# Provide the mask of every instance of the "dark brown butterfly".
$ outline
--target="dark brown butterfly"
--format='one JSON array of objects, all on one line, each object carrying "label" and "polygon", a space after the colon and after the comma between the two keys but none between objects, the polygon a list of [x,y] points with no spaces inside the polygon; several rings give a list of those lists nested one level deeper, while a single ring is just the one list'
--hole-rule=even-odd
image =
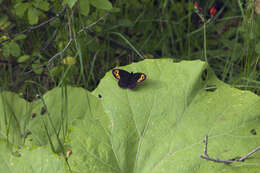
[{"label": "dark brown butterfly", "polygon": [[143,73],[134,73],[132,72],[130,73],[124,70],[118,69],[113,69],[112,72],[115,78],[119,80],[118,83],[119,87],[123,88],[134,89],[135,89],[138,83],[142,83],[146,78],[146,75]]}]

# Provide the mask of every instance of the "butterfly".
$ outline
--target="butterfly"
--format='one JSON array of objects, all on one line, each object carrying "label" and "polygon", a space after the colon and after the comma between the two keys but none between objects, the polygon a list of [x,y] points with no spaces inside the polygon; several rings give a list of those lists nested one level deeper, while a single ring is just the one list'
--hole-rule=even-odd
[{"label": "butterfly", "polygon": [[135,89],[138,83],[142,83],[146,78],[146,75],[143,73],[134,73],[132,72],[130,73],[124,70],[118,69],[113,69],[112,72],[113,76],[117,79],[119,80],[118,83],[119,87],[123,88],[134,89]]}]

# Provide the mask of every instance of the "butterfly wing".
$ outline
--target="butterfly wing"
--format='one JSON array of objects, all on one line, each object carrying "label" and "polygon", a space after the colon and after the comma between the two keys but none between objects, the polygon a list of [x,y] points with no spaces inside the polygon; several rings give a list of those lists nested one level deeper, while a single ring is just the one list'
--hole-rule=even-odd
[{"label": "butterfly wing", "polygon": [[121,78],[118,82],[119,87],[122,88],[129,88],[129,82],[126,80],[122,79]]},{"label": "butterfly wing", "polygon": [[114,69],[113,68],[112,73],[115,78],[119,80],[118,83],[119,87],[123,88],[134,89],[135,89],[137,84],[142,82],[146,79],[146,75],[143,73],[130,73],[124,70],[118,69]]},{"label": "butterfly wing", "polygon": [[119,80],[118,83],[119,87],[124,88],[128,88],[129,82],[131,79],[131,73],[128,72],[124,70],[118,69],[114,69],[113,71],[112,69],[112,74],[113,74],[115,78]]},{"label": "butterfly wing", "polygon": [[134,72],[133,77],[136,83],[141,83],[146,79],[146,75],[143,73],[135,73]]},{"label": "butterfly wing", "polygon": [[131,74],[131,80],[129,81],[128,88],[131,89],[135,89],[137,84],[140,83],[141,83],[146,79],[146,75],[143,73],[133,73],[135,74]]}]

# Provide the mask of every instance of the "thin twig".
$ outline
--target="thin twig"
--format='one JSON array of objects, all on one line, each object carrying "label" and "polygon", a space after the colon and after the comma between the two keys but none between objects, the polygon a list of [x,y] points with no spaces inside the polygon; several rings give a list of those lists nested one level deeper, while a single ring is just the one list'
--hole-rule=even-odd
[{"label": "thin twig", "polygon": [[58,56],[64,53],[74,39],[72,33],[70,23],[70,19],[69,19],[68,23],[67,26],[68,24],[69,38],[70,38],[67,44],[63,49],[64,50],[62,50],[54,55],[52,58],[51,57],[47,63],[49,63]]},{"label": "thin twig", "polygon": [[[49,61],[38,67],[39,68],[44,67],[45,65],[50,63],[52,61],[58,56],[64,53],[68,47],[69,47],[71,43],[74,39],[73,37],[71,28],[70,24],[70,20],[69,18],[68,24],[69,36],[70,38],[68,42],[64,48],[59,52],[57,53],[52,57],[48,60]],[[89,29],[89,28],[94,26],[95,25],[100,21],[106,16],[110,13],[106,13],[106,14],[93,23],[81,29],[78,33],[84,30],[85,29]],[[27,71],[26,73],[30,73],[34,70],[29,70],[31,71]]]},{"label": "thin twig", "polygon": [[[63,49],[64,50],[62,50],[54,55],[55,56],[51,57],[47,63],[49,63],[53,60],[58,56],[64,53],[68,47],[69,47],[71,43],[74,39],[72,33],[70,25],[70,18],[68,24],[69,32],[69,36],[70,38],[67,44]],[[106,17],[109,13],[109,12],[107,13],[103,16],[93,23],[83,28],[79,31],[78,30],[77,34],[83,31],[92,27],[98,23],[100,21]]]},{"label": "thin twig", "polygon": [[[62,50],[54,55],[54,56],[49,59],[48,62],[47,62],[37,68],[39,68],[43,67],[47,64],[48,64],[58,56],[64,53],[74,39],[72,33],[70,23],[70,17],[69,20],[67,24],[68,26],[69,36],[70,38],[67,44],[63,49],[64,50]],[[25,73],[30,73],[34,70],[33,69],[27,72]]]},{"label": "thin twig", "polygon": [[107,39],[103,36],[99,35],[94,32],[89,30],[87,33],[88,34],[92,36],[93,37],[97,37],[99,40],[104,42],[106,39],[112,47],[120,48],[121,49],[125,50],[129,52],[133,52],[133,49],[130,48],[124,45],[123,45],[120,43],[111,39]]},{"label": "thin twig", "polygon": [[11,40],[17,36],[18,35],[23,34],[28,32],[32,32],[31,31],[36,29],[49,23],[58,17],[65,11],[66,7],[64,8],[58,13],[54,16],[47,20],[37,25],[33,26],[30,27],[20,32],[13,35],[6,39],[1,41],[0,43],[0,47],[4,42]]},{"label": "thin twig", "polygon": [[85,30],[86,30],[92,27],[102,20],[107,16],[109,15],[109,12],[106,13],[106,14],[93,23],[87,26],[82,28],[82,29],[77,32],[77,34],[78,34],[84,31]]},{"label": "thin twig", "polygon": [[200,155],[201,158],[215,162],[229,164],[233,162],[233,161],[222,160],[218,159],[211,158],[209,157],[207,151],[208,141],[208,137],[206,134],[204,141],[203,142],[205,146],[204,145],[204,150],[203,151],[204,155]]},{"label": "thin twig", "polygon": [[237,160],[239,161],[243,161],[249,157],[253,154],[257,152],[259,149],[260,151],[260,146],[258,147],[246,155],[242,157],[239,159]]},{"label": "thin twig", "polygon": [[209,136],[205,136],[205,140],[203,141],[205,145],[204,150],[204,154],[207,158],[208,156],[207,151],[208,137]]},{"label": "thin twig", "polygon": [[207,160],[215,162],[220,163],[230,164],[234,162],[235,161],[224,160],[214,159],[207,156],[205,156],[201,155],[200,157]]},{"label": "thin twig", "polygon": [[201,158],[211,161],[215,162],[220,163],[230,164],[234,162],[242,162],[249,157],[255,153],[259,150],[260,150],[260,146],[255,149],[244,156],[239,158],[240,159],[230,160],[223,160],[211,158],[209,157],[207,152],[208,140],[208,136],[205,136],[205,140],[203,142],[205,146],[204,145],[204,149],[203,151],[204,155],[200,155],[200,159]]}]

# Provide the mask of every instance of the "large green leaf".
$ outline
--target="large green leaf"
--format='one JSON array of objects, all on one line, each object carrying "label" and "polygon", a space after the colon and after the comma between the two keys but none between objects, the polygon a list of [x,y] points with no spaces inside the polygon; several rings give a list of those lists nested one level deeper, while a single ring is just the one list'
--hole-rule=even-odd
[{"label": "large green leaf", "polygon": [[[204,146],[203,142],[205,135],[209,135],[208,152],[210,157],[222,159],[230,159],[243,156],[257,147],[260,143],[259,133],[260,129],[260,98],[253,93],[232,88],[226,84],[218,80],[206,63],[199,61],[183,61],[179,63],[174,63],[169,59],[152,60],[150,59],[121,68],[133,72],[144,72],[148,78],[134,90],[122,89],[118,87],[117,81],[109,71],[101,81],[98,87],[92,94],[82,88],[70,87],[56,88],[48,92],[39,100],[32,103],[28,103],[16,95],[9,92],[2,92],[0,102],[0,120],[1,139],[13,144],[23,144],[24,139],[27,147],[32,149],[23,149],[21,153],[25,160],[33,160],[35,156],[41,157],[42,153],[34,150],[36,144],[38,149],[47,153],[46,157],[50,154],[45,145],[50,143],[54,152],[63,153],[68,148],[72,150],[72,154],[68,159],[72,172],[134,172],[138,173],[149,172],[157,173],[172,172],[196,173],[211,172],[230,172],[234,173],[257,172],[260,166],[259,161],[260,154],[256,153],[243,162],[235,163],[229,165],[211,162],[201,159],[200,156],[203,152]],[[15,165],[29,165],[29,163],[15,158],[12,162]],[[0,161],[0,168],[7,169],[10,159]],[[10,158],[10,152],[1,152],[1,158]],[[55,169],[63,171],[59,164],[64,161],[59,160]],[[10,170],[19,170],[18,167]],[[27,137],[22,138],[26,133]]]},{"label": "large green leaf", "polygon": [[[250,92],[234,89],[219,81],[204,62],[198,61],[185,61],[173,64],[172,60],[146,60],[122,68],[134,72],[143,72],[148,76],[147,80],[135,90],[120,89],[110,70],[93,93],[101,98],[105,113],[99,115],[91,116],[75,124],[72,132],[71,141],[74,154],[70,159],[73,168],[80,172],[179,172],[235,172],[256,171],[260,168],[259,159],[259,152],[244,162],[237,163],[230,165],[209,162],[200,158],[204,147],[202,142],[205,135],[209,135],[208,154],[214,158],[229,159],[244,155],[260,144],[260,137],[249,132],[253,129],[258,132],[260,128],[259,124],[260,104],[259,98]],[[110,117],[110,124],[105,125],[99,121],[106,117]],[[217,90],[206,90],[211,86],[215,86]]]}]

